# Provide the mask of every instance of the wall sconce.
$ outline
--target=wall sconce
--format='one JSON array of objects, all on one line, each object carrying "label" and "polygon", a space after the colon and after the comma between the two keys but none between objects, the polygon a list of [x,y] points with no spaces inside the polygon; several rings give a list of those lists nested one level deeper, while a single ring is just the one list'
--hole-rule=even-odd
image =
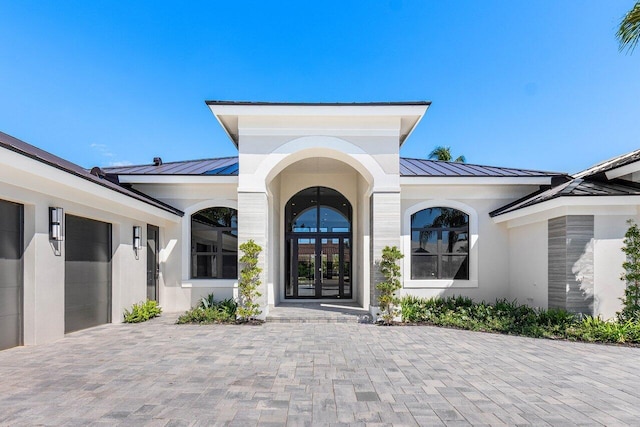
[{"label": "wall sconce", "polygon": [[64,213],[63,208],[57,207],[49,207],[49,226],[50,240],[55,241],[64,241],[64,232],[63,228],[64,220]]},{"label": "wall sconce", "polygon": [[142,247],[141,244],[141,227],[139,226],[133,226],[133,249],[137,252]]}]

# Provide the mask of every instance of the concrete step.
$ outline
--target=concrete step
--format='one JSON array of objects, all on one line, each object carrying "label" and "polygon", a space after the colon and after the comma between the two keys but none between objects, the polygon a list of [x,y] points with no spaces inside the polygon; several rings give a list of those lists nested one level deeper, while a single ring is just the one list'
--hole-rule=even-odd
[{"label": "concrete step", "polygon": [[283,303],[274,307],[270,307],[269,313],[266,318],[266,322],[273,323],[371,323],[371,316],[368,311],[361,308],[354,304],[300,303]]}]

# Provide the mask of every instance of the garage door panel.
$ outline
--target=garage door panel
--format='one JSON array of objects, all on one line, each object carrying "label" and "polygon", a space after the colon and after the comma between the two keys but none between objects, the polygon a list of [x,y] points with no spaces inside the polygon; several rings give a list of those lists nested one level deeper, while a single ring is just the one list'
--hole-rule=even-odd
[{"label": "garage door panel", "polygon": [[65,282],[65,332],[70,332],[103,324],[110,322],[111,286],[111,225],[103,222],[67,215],[66,220],[66,235]]},{"label": "garage door panel", "polygon": [[71,250],[67,249],[66,256],[66,260],[69,262],[101,262],[108,263],[111,259],[110,246],[109,242],[98,241],[87,239],[67,239],[67,244]]},{"label": "garage door panel", "polygon": [[17,204],[10,202],[0,200],[0,212],[4,214],[0,216],[0,233],[5,231],[10,232],[16,232],[16,215],[19,215],[22,209],[22,205]]},{"label": "garage door panel", "polygon": [[83,306],[85,307],[76,308],[72,319],[65,323],[65,333],[68,333],[101,325],[108,323],[108,319],[103,315],[95,310],[95,306]]},{"label": "garage door panel", "polygon": [[111,272],[111,263],[97,262],[90,263],[88,262],[66,262],[66,275],[65,282],[76,284],[89,283],[99,281],[106,281]]},{"label": "garage door panel", "polygon": [[22,344],[23,304],[23,263],[22,259],[23,247],[22,237],[23,229],[23,206],[15,203],[0,200],[0,350],[20,345]]},{"label": "garage door panel", "polygon": [[65,307],[68,309],[79,306],[95,304],[102,302],[108,303],[109,297],[107,289],[109,285],[109,281],[102,281],[98,282],[84,282],[68,283],[69,286],[74,288],[73,292],[69,292],[65,293]]},{"label": "garage door panel", "polygon": [[10,231],[4,230],[0,230],[0,259],[21,259],[22,248],[15,244],[21,241],[21,234],[19,230],[18,231],[14,230]]},{"label": "garage door panel", "polygon": [[0,258],[0,288],[7,287],[18,287],[22,288],[22,261],[19,259],[6,259]]},{"label": "garage door panel", "polygon": [[22,320],[21,316],[9,315],[5,316],[0,316],[0,350],[1,350],[21,345],[22,341]]},{"label": "garage door panel", "polygon": [[12,287],[0,287],[0,309],[1,317],[12,316],[18,316],[21,314],[22,302],[22,288],[17,286]]}]

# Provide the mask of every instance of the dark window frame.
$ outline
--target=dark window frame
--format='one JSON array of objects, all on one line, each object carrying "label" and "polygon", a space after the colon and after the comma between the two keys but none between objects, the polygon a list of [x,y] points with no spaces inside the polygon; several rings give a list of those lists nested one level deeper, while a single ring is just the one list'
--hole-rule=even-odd
[{"label": "dark window frame", "polygon": [[[459,209],[446,206],[435,206],[414,212],[411,216],[410,241],[410,261],[411,265],[410,272],[411,280],[470,280],[470,248],[468,243],[467,245],[466,252],[446,252],[447,242],[442,239],[445,232],[453,232],[467,235],[467,242],[470,242],[470,215]],[[436,209],[449,209],[463,214],[466,219],[466,224],[459,226],[452,226],[446,225],[434,227],[415,227],[414,222],[418,214],[421,212]],[[436,277],[415,277],[414,272],[413,257],[437,257],[436,264],[437,273]],[[413,251],[414,239],[414,232],[423,233],[436,233],[436,252],[431,252],[417,253]],[[466,269],[465,274],[460,278],[457,272],[453,277],[445,277],[444,272],[444,257],[460,257],[465,256],[464,265],[466,262]]]},{"label": "dark window frame", "polygon": [[[237,265],[238,263],[238,250],[237,245],[235,252],[224,250],[223,240],[225,235],[230,235],[237,239],[238,234],[237,219],[238,211],[233,208],[221,206],[214,206],[201,209],[191,215],[190,224],[191,246],[191,258],[190,275],[191,279],[234,280],[238,279]],[[214,242],[199,242],[194,239],[193,229],[194,217],[204,211],[213,209],[225,209],[233,211],[232,218],[236,217],[236,226],[223,226],[212,223],[207,224],[211,229],[216,231],[216,240],[217,246],[210,244]],[[211,275],[198,275],[198,257],[207,257],[212,273]],[[225,275],[224,262],[224,257],[235,257],[235,263],[236,267],[234,276]],[[214,249],[212,250],[198,250],[199,245]],[[215,270],[213,268],[215,259]],[[217,271],[214,276],[213,271]]]}]

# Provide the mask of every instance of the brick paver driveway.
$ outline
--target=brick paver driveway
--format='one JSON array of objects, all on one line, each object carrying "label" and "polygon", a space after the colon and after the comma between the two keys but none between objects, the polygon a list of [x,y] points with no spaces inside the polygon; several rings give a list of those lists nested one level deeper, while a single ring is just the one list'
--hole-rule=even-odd
[{"label": "brick paver driveway", "polygon": [[640,425],[640,349],[539,340],[426,327],[381,327],[357,324],[268,324],[261,326],[179,326],[171,324],[172,315],[140,325],[108,325],[75,333],[52,345],[12,349],[0,352],[0,425],[72,424],[171,425],[295,425],[348,423],[358,425],[528,425]]}]

